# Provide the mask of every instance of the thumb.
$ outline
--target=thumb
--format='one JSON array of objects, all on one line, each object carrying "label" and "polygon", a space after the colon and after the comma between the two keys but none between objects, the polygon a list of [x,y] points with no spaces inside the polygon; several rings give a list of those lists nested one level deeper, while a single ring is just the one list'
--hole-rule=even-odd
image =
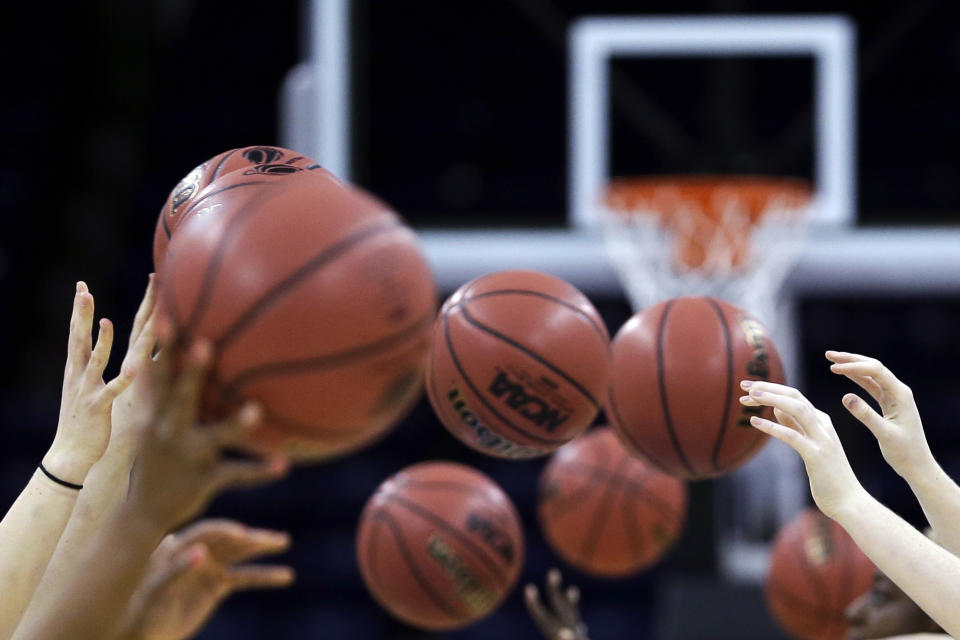
[{"label": "thumb", "polygon": [[886,426],[885,420],[865,401],[854,393],[848,393],[843,397],[842,402],[845,407],[849,412],[869,429],[878,440],[883,436]]}]

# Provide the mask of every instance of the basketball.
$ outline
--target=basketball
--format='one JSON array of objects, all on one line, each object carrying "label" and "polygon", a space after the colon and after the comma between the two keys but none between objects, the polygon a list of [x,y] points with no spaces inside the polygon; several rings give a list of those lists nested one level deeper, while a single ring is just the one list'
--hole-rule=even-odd
[{"label": "basketball", "polygon": [[571,284],[548,274],[531,271],[503,271],[482,276],[462,286],[444,304],[434,328],[428,374],[428,394],[435,412],[448,430],[468,446],[492,456],[519,459],[545,455],[583,432],[595,419],[606,392],[609,376],[609,334],[591,302]]},{"label": "basketball", "polygon": [[680,297],[656,304],[633,316],[618,332],[613,342],[613,369],[608,406],[612,423],[628,449],[657,468],[678,478],[697,479],[719,476],[744,464],[767,442],[767,436],[749,425],[752,414],[773,419],[772,410],[741,406],[739,381],[749,379],[784,383],[784,373],[777,350],[761,324],[745,312],[722,300],[706,297]]},{"label": "basketball", "polygon": [[493,612],[503,601],[517,581],[524,557],[524,540],[519,516],[507,495],[487,476],[467,466],[449,462],[425,462],[406,468],[385,481],[367,503],[361,515],[357,537],[357,556],[363,580],[376,601],[394,616],[410,625],[431,630],[449,630],[463,627]]},{"label": "basketball", "polygon": [[217,155],[194,168],[171,191],[159,214],[155,228],[153,247],[154,266],[157,273],[161,271],[169,242],[183,215],[197,199],[198,194],[219,177],[241,168],[247,176],[276,176],[306,170],[317,170],[321,167],[311,158],[285,148],[269,146],[252,146],[228,150]]},{"label": "basketball", "polygon": [[768,609],[781,627],[795,637],[804,640],[844,640],[848,628],[843,614],[847,607],[869,589],[875,572],[875,567],[840,526],[816,509],[810,508],[802,512],[781,529],[773,544],[770,566],[765,585],[765,595]]},{"label": "basketball", "polygon": [[630,455],[610,427],[595,428],[558,450],[543,471],[540,484],[539,520],[546,540],[563,559],[581,571],[602,577],[623,577],[647,568],[663,557],[679,536],[686,518],[687,488],[682,481],[654,469]]},{"label": "basketball", "polygon": [[383,203],[322,170],[278,174],[271,180],[252,180],[240,170],[223,176],[184,213],[169,249],[161,278],[160,301],[179,336],[186,340],[201,337],[211,340],[215,354],[203,405],[206,419],[225,416],[249,399],[262,405],[264,420],[249,441],[253,450],[282,451],[296,458],[322,458],[356,449],[391,427],[418,398],[435,310],[435,295],[432,278],[413,232]]}]

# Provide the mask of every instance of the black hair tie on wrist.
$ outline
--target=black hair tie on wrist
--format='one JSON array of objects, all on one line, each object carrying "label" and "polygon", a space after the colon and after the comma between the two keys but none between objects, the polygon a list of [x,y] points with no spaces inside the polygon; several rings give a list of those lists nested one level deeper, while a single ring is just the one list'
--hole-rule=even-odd
[{"label": "black hair tie on wrist", "polygon": [[83,488],[83,484],[77,484],[65,481],[55,476],[46,469],[41,462],[39,468],[49,479],[58,484],[65,487],[76,490],[79,490]]}]

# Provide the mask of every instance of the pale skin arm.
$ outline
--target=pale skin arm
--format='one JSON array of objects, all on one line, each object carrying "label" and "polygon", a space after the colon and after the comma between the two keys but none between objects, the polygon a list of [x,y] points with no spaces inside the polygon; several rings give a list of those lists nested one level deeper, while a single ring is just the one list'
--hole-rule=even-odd
[{"label": "pale skin arm", "polygon": [[882,640],[954,640],[949,636],[944,634],[932,633],[922,633],[918,634],[912,634],[890,637]]},{"label": "pale skin arm", "polygon": [[829,416],[818,410],[798,391],[790,387],[759,381],[743,381],[740,386],[750,394],[740,399],[744,405],[773,407],[778,423],[755,416],[750,421],[754,427],[784,442],[796,450],[802,457],[808,474],[812,495],[819,508],[843,527],[869,558],[948,634],[955,636],[960,632],[960,614],[954,594],[960,593],[960,558],[930,540],[868,494],[854,475]]},{"label": "pale skin arm", "polygon": [[[199,398],[210,356],[210,344],[198,342],[190,352],[184,372],[174,379],[170,357],[162,357],[151,374],[153,388],[158,397],[156,413],[137,448],[128,494],[106,521],[102,529],[78,551],[73,566],[48,589],[37,592],[14,635],[14,640],[101,640],[115,637],[132,595],[146,574],[151,556],[166,532],[200,512],[215,495],[231,487],[254,485],[277,478],[285,472],[288,463],[280,458],[264,461],[233,461],[222,458],[222,449],[242,441],[259,417],[256,407],[246,407],[233,419],[218,425],[196,426]],[[168,343],[163,350],[168,355],[172,349]]]},{"label": "pale skin arm", "polygon": [[830,368],[834,373],[845,376],[865,390],[879,405],[881,412],[876,411],[864,400],[852,392],[844,396],[843,403],[847,410],[868,428],[877,439],[885,460],[908,483],[919,502],[933,530],[938,543],[956,555],[960,555],[960,488],[944,471],[936,461],[928,445],[912,390],[898,379],[878,360],[857,354],[828,351],[825,356],[833,363]]},{"label": "pale skin arm", "polygon": [[[88,473],[62,536],[37,590],[51,589],[54,583],[63,579],[73,567],[77,551],[101,528],[126,493],[139,429],[144,422],[142,414],[137,424],[138,411],[150,417],[149,375],[136,375],[132,383],[113,400],[112,408],[107,408],[106,420],[110,428],[110,439],[104,454]],[[149,374],[148,367],[154,364],[150,357],[156,341],[152,314],[155,298],[152,274],[147,290],[135,317],[122,369]]]},{"label": "pale skin arm", "polygon": [[[59,480],[77,485],[83,484],[91,467],[103,453],[110,433],[110,406],[113,399],[129,385],[133,378],[132,370],[124,370],[119,377],[105,384],[102,377],[112,347],[113,329],[108,319],[101,320],[96,347],[92,346],[91,334],[94,310],[94,301],[85,284],[79,281],[76,288],[68,342],[68,352],[57,432],[52,445],[42,460],[43,467]],[[38,469],[26,487],[0,523],[0,583],[5,587],[0,602],[0,638],[7,638],[12,634],[39,584],[70,517],[81,491],[54,482]]]}]

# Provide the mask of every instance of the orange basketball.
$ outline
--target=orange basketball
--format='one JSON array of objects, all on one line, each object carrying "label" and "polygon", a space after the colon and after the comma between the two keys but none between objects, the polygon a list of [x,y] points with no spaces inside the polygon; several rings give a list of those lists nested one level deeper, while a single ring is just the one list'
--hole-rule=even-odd
[{"label": "orange basketball", "polygon": [[765,587],[766,602],[771,613],[782,628],[798,639],[807,640],[844,640],[848,628],[843,614],[848,606],[869,589],[875,572],[875,567],[840,526],[816,509],[810,508],[802,512],[780,530],[774,542]]},{"label": "orange basketball", "polygon": [[541,476],[539,518],[546,540],[562,558],[582,571],[603,577],[621,577],[640,571],[654,564],[673,546],[685,523],[687,506],[687,487],[682,481],[657,471],[630,455],[610,428],[604,427],[593,430],[569,443],[556,452]]},{"label": "orange basketball", "polygon": [[325,457],[360,447],[393,425],[418,398],[436,308],[433,281],[414,234],[385,204],[321,169],[274,176],[272,180],[252,180],[240,170],[221,177],[185,212],[169,249],[161,279],[163,306],[181,336],[210,338],[216,354],[204,403],[207,418],[225,415],[247,399],[257,400],[264,408],[264,423],[253,435],[250,445],[257,450],[282,450],[297,458]]},{"label": "orange basketball", "polygon": [[465,284],[444,303],[433,333],[427,388],[433,408],[446,428],[467,445],[493,456],[518,459],[544,455],[574,438],[592,424],[606,393],[609,376],[609,336],[603,322],[587,298],[573,286],[554,276],[532,271],[504,271],[486,275]]},{"label": "orange basketball", "polygon": [[620,330],[613,341],[613,371],[608,403],[611,422],[632,452],[669,474],[690,480],[722,475],[744,464],[767,442],[767,436],[750,425],[749,419],[753,414],[773,419],[770,408],[744,407],[737,401],[742,394],[739,384],[743,378],[784,383],[784,372],[777,351],[762,324],[745,312],[724,301],[707,297],[682,297],[656,304],[633,316]]},{"label": "orange basketball", "polygon": [[161,271],[169,242],[183,215],[192,205],[200,192],[219,177],[241,168],[247,176],[262,178],[268,176],[277,176],[305,170],[315,170],[321,167],[313,159],[285,148],[269,146],[252,146],[224,151],[193,169],[172,190],[159,214],[155,230],[153,249],[154,266],[157,273]]},{"label": "orange basketball", "polygon": [[448,630],[463,627],[493,612],[516,584],[524,556],[524,542],[521,523],[512,502],[496,483],[482,473],[464,465],[447,462],[425,462],[406,468],[385,481],[367,503],[361,515],[357,538],[357,557],[364,582],[376,601],[394,616],[411,625],[430,630]]}]

